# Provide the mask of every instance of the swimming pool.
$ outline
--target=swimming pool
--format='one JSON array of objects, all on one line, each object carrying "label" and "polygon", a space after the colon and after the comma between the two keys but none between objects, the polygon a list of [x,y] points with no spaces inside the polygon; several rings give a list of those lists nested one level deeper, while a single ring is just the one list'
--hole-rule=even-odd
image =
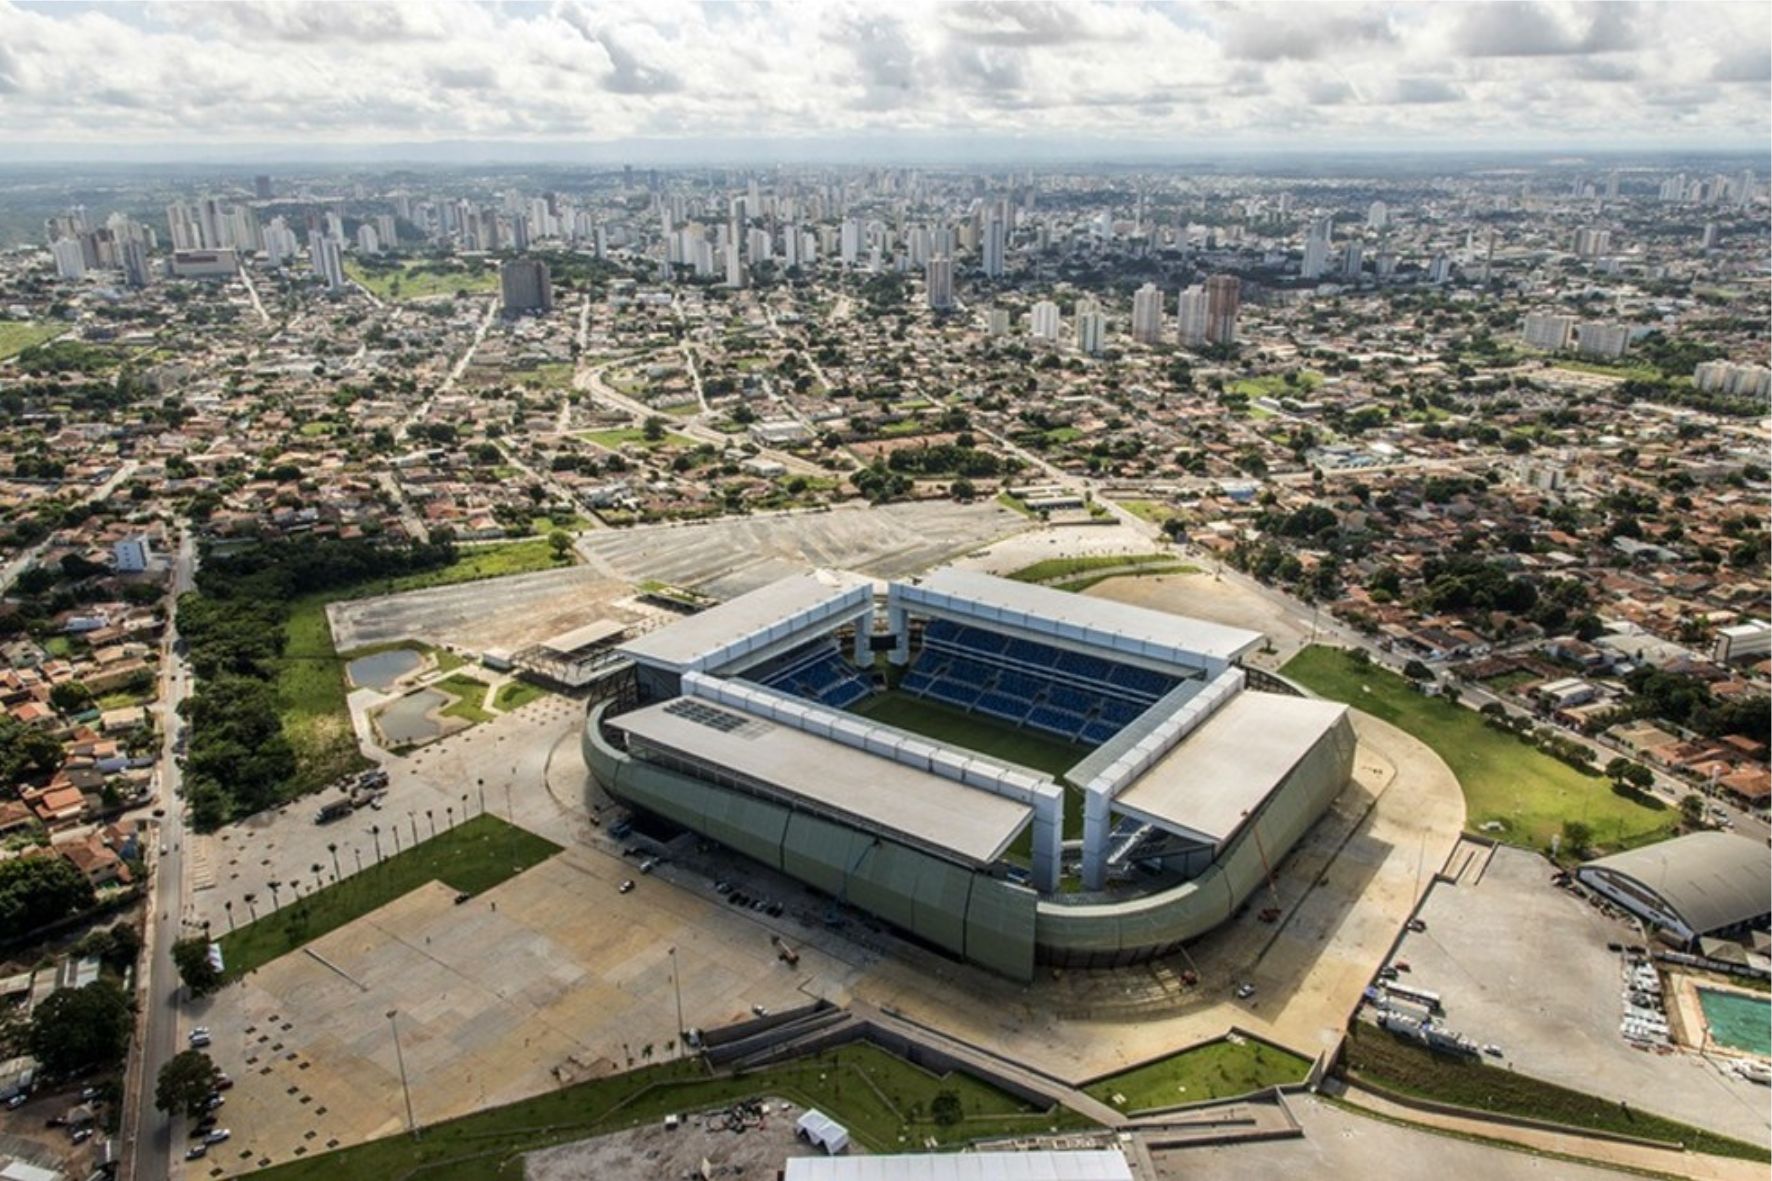
[{"label": "swimming pool", "polygon": [[1752,996],[1700,986],[1697,990],[1706,1023],[1712,1040],[1719,1045],[1746,1051],[1765,1057],[1772,1056],[1772,999]]}]

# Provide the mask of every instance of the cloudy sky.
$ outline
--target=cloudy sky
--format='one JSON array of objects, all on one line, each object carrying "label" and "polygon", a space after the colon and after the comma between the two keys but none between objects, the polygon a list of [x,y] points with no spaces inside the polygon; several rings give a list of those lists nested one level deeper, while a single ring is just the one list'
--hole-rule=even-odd
[{"label": "cloudy sky", "polygon": [[1325,4],[1007,2],[927,3],[911,0],[696,4],[675,0],[513,3],[97,3],[0,0],[0,127],[12,145],[314,144],[718,142],[742,156],[743,144],[767,141],[876,145],[911,138],[1003,145],[1068,142],[1187,151],[1273,147],[1767,148],[1772,87],[1772,6],[1761,2]]}]

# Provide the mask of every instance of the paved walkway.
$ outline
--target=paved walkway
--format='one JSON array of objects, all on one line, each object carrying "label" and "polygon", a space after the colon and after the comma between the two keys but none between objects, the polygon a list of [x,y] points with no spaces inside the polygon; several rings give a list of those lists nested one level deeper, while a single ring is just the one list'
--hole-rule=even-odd
[{"label": "paved walkway", "polygon": [[1351,1086],[1342,1097],[1349,1103],[1378,1115],[1449,1132],[1508,1142],[1534,1151],[1560,1154],[1601,1164],[1681,1176],[1703,1181],[1765,1181],[1768,1171],[1766,1164],[1667,1149],[1660,1149],[1578,1135],[1545,1131],[1478,1118],[1443,1115],[1399,1104]]}]

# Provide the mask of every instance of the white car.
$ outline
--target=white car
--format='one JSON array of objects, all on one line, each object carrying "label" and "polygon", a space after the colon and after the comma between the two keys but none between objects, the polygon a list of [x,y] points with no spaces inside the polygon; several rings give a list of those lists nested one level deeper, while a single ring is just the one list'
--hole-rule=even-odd
[{"label": "white car", "polygon": [[217,1128],[205,1134],[203,1142],[207,1145],[219,1144],[229,1139],[231,1135],[230,1129],[224,1128]]},{"label": "white car", "polygon": [[1256,989],[1252,983],[1243,983],[1238,986],[1235,991],[1235,996],[1239,999],[1247,999],[1255,994]]}]

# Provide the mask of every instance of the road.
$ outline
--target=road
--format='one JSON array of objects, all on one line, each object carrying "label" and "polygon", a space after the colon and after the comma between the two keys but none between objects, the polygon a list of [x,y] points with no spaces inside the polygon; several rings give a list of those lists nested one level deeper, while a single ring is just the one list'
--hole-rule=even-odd
[{"label": "road", "polygon": [[242,266],[239,274],[255,310],[263,323],[268,327],[273,321],[264,306],[248,269]]},{"label": "road", "polygon": [[415,425],[424,420],[437,396],[450,390],[464,372],[489,330],[498,312],[500,304],[499,298],[495,296],[488,301],[486,311],[467,347],[431,396],[423,400],[402,424],[399,433],[402,438],[408,436]]},{"label": "road", "polygon": [[[175,615],[164,633],[162,656],[163,743],[160,760],[158,801],[165,811],[159,839],[166,852],[155,864],[144,960],[147,969],[140,992],[143,1020],[128,1079],[123,1136],[126,1174],[138,1181],[162,1181],[170,1175],[175,1138],[174,1121],[154,1108],[153,1089],[161,1067],[179,1051],[179,981],[171,950],[180,933],[187,904],[185,804],[175,748],[182,726],[176,711],[191,690],[192,674],[179,653]],[[174,557],[170,601],[192,588],[196,562],[195,538],[186,530]]]}]

